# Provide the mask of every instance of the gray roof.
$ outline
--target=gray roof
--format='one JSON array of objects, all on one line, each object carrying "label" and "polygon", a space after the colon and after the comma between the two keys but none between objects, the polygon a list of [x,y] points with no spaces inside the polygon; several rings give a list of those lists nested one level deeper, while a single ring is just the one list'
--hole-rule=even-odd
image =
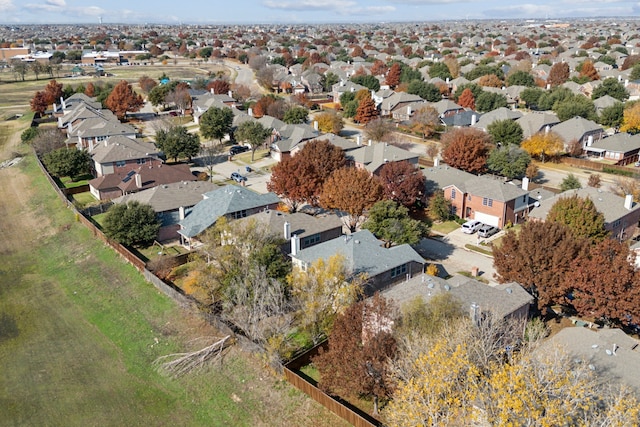
[{"label": "gray roof", "polygon": [[96,146],[91,153],[94,162],[101,164],[122,161],[147,158],[158,155],[158,151],[153,143],[138,141],[122,135],[115,135],[108,138]]},{"label": "gray roof", "polygon": [[203,200],[203,195],[216,189],[218,185],[207,181],[184,181],[175,183],[161,185],[142,191],[125,195],[117,198],[112,201],[115,203],[126,203],[133,200],[146,204],[151,205],[155,212],[158,213],[176,210],[182,207],[191,207]]},{"label": "gray roof", "polygon": [[[624,207],[625,198],[614,194],[608,191],[605,191],[591,187],[586,187],[580,189],[568,190],[548,199],[540,201],[540,206],[533,209],[529,214],[530,217],[545,220],[552,206],[561,198],[571,197],[575,195],[582,198],[590,198],[594,204],[595,208],[604,215],[605,224],[610,224],[631,212]],[[640,204],[634,202],[631,211],[640,209]]]},{"label": "gray roof", "polygon": [[555,113],[545,112],[533,112],[526,114],[515,121],[521,126],[523,133],[523,138],[526,139],[543,130],[547,126],[551,127],[561,122],[560,121]]},{"label": "gray roof", "polygon": [[598,130],[603,131],[602,127],[598,124],[590,120],[580,117],[575,117],[565,121],[553,127],[552,130],[563,138],[566,143],[573,140],[579,140],[584,137],[585,134]]},{"label": "gray roof", "polygon": [[290,233],[302,238],[336,228],[342,228],[342,220],[335,214],[310,215],[305,213],[298,212],[291,214],[275,210],[266,210],[248,218],[244,218],[238,221],[244,221],[255,220],[268,226],[271,232],[284,237],[284,225],[287,221],[290,225]]},{"label": "gray roof", "polygon": [[618,103],[622,103],[621,101],[609,95],[605,95],[600,97],[593,101],[594,104],[597,110],[601,110],[614,105]]},{"label": "gray roof", "polygon": [[320,140],[327,140],[332,144],[340,148],[344,151],[352,150],[361,147],[357,143],[353,141],[339,136],[332,133],[322,134],[322,136],[315,139]]},{"label": "gray roof", "polygon": [[422,297],[426,303],[434,295],[449,292],[458,299],[465,309],[470,307],[472,303],[477,303],[482,311],[490,311],[502,318],[533,302],[533,298],[522,286],[515,282],[493,286],[486,285],[478,281],[462,276],[455,276],[448,280],[423,274],[415,276],[407,281],[396,284],[383,292],[384,296],[392,299],[400,306],[418,297]]},{"label": "gray roof", "polygon": [[437,189],[442,189],[451,185],[452,185],[460,189],[464,189],[464,183],[469,180],[477,178],[475,175],[449,166],[445,164],[441,164],[441,165],[423,169],[422,171],[427,180],[434,182],[436,185]]},{"label": "gray roof", "polygon": [[618,133],[593,143],[590,147],[586,147],[586,151],[593,147],[599,151],[604,150],[608,152],[615,152],[624,153],[640,149],[640,134],[632,135],[625,133]]},{"label": "gray roof", "polygon": [[478,176],[464,182],[462,189],[465,193],[489,198],[498,201],[507,202],[526,195],[529,192],[524,190],[519,186],[515,185],[511,182],[506,182],[502,180],[487,176]]},{"label": "gray roof", "polygon": [[228,185],[205,194],[203,200],[196,204],[191,212],[185,219],[180,222],[181,228],[179,233],[189,238],[197,235],[204,231],[215,223],[220,217],[236,212],[270,206],[268,205],[279,203],[280,199],[273,193],[259,194],[240,186],[232,185]]},{"label": "gray roof", "polygon": [[74,128],[72,132],[70,132],[69,136],[79,136],[83,138],[90,138],[103,136],[126,135],[136,135],[136,130],[131,126],[123,124],[117,121],[108,121],[101,117],[94,117],[92,118],[88,118]]},{"label": "gray roof", "polygon": [[482,129],[486,129],[489,125],[495,121],[502,120],[515,120],[523,116],[522,112],[518,111],[511,110],[505,107],[501,107],[486,113],[481,116],[474,126],[474,127]]},{"label": "gray roof", "polygon": [[347,268],[352,274],[366,273],[370,278],[411,261],[423,264],[424,260],[410,245],[406,244],[385,248],[383,242],[379,241],[369,230],[362,230],[349,235],[327,241],[299,251],[294,257],[308,264],[312,263],[319,259],[326,260],[337,254],[344,256]]},{"label": "gray roof", "polygon": [[371,145],[365,145],[348,152],[348,157],[355,161],[356,163],[363,164],[368,171],[375,172],[387,162],[396,162],[406,160],[418,159],[419,155],[387,143],[378,143]]}]

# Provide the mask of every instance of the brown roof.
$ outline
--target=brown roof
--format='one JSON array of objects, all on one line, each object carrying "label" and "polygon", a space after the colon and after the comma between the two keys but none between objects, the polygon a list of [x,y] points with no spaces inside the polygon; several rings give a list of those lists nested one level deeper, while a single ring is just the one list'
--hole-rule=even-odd
[{"label": "brown roof", "polygon": [[[94,179],[89,182],[92,187],[100,190],[104,190],[118,188],[125,194],[139,191],[161,185],[174,183],[182,181],[196,181],[195,177],[191,172],[189,166],[186,164],[168,165],[164,164],[152,166],[145,165],[135,170],[128,173],[117,173],[105,175]],[[136,174],[140,174],[142,186],[138,187],[136,183]]]}]

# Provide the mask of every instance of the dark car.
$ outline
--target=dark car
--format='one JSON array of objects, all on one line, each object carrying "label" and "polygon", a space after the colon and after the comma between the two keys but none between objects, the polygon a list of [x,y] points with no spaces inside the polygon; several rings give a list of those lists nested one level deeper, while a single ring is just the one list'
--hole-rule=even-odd
[{"label": "dark car", "polygon": [[497,233],[499,230],[497,227],[485,224],[483,224],[478,230],[478,236],[482,237],[483,238],[487,238]]},{"label": "dark car", "polygon": [[234,155],[239,154],[245,152],[249,150],[249,148],[245,146],[235,145],[231,147],[229,151],[230,155]]},{"label": "dark car", "polygon": [[233,172],[231,175],[231,179],[232,179],[237,182],[240,182],[247,181],[247,178],[239,173],[237,172]]}]

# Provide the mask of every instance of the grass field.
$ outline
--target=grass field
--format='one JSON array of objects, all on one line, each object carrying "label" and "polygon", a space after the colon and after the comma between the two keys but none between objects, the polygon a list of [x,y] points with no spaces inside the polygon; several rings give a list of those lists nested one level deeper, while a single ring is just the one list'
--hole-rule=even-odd
[{"label": "grass field", "polygon": [[[0,255],[0,363],[3,373],[0,377],[0,425],[88,426],[159,425],[196,426],[200,425],[267,426],[329,426],[345,424],[281,380],[265,371],[259,358],[232,348],[224,363],[176,380],[161,374],[151,364],[156,358],[169,353],[200,348],[204,343],[197,339],[217,334],[197,314],[185,312],[144,280],[140,274],[92,236],[63,205],[40,172],[32,156],[28,156],[18,167],[0,170]],[[0,122],[0,147],[4,159],[13,148],[9,143],[28,122]],[[17,145],[17,149],[27,152],[26,147]]]}]

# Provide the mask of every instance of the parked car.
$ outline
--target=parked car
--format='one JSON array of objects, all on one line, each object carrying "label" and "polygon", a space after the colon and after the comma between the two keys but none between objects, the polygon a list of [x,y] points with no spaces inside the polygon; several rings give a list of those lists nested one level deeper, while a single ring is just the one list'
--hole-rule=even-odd
[{"label": "parked car", "polygon": [[247,181],[247,177],[242,175],[241,174],[237,172],[233,172],[231,175],[231,179],[232,179],[237,182],[240,182]]},{"label": "parked car", "polygon": [[462,231],[467,234],[472,234],[476,232],[476,231],[484,224],[477,220],[470,220],[461,225]]},{"label": "parked car", "polygon": [[483,224],[478,230],[478,235],[483,238],[487,238],[497,233],[499,230],[497,227],[485,224]]},{"label": "parked car", "polygon": [[237,145],[235,145],[231,147],[229,151],[230,155],[234,155],[245,152],[249,150],[249,147],[245,146]]}]

